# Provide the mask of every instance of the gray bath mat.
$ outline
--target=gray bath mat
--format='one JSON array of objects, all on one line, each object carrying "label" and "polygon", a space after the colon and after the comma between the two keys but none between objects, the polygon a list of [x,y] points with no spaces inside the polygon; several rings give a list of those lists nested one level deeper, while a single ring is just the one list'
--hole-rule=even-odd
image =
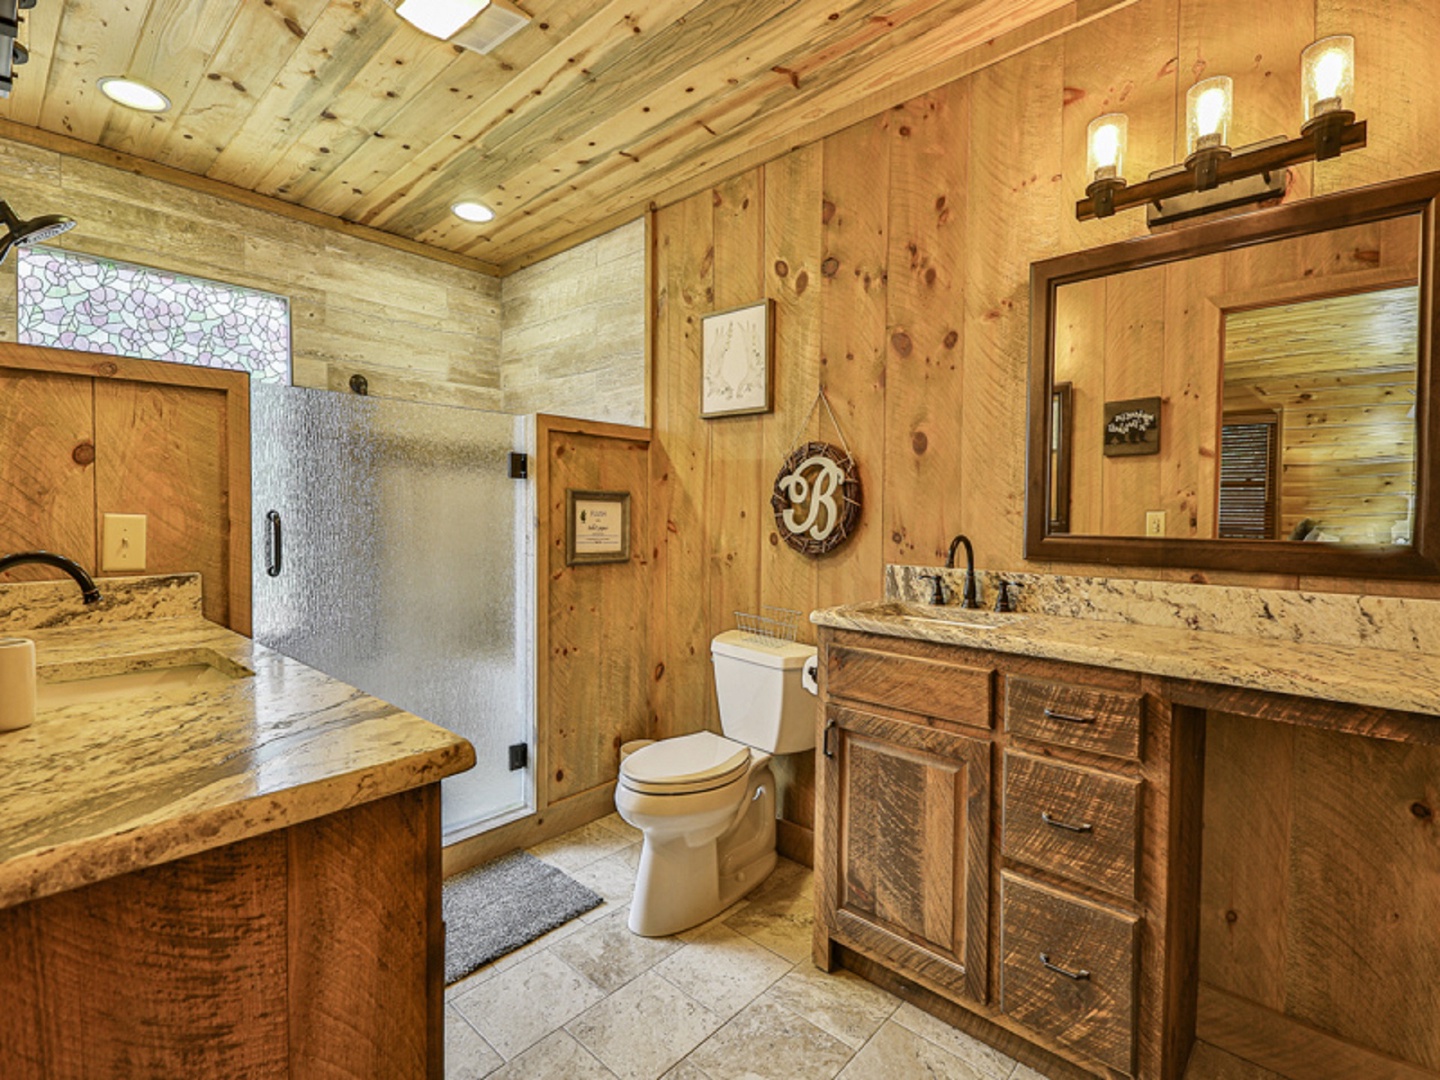
[{"label": "gray bath mat", "polygon": [[452,984],[488,962],[521,947],[545,933],[602,904],[602,898],[561,871],[521,850],[448,878],[443,885],[442,907],[446,930],[446,985]]}]

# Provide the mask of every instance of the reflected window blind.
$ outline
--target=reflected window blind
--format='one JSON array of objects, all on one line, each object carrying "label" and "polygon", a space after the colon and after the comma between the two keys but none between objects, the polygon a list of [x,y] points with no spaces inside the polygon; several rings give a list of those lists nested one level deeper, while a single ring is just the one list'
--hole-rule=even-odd
[{"label": "reflected window blind", "polygon": [[1222,424],[1219,511],[1219,534],[1221,538],[1266,539],[1275,538],[1278,507],[1276,475],[1276,443],[1277,425],[1272,419]]}]

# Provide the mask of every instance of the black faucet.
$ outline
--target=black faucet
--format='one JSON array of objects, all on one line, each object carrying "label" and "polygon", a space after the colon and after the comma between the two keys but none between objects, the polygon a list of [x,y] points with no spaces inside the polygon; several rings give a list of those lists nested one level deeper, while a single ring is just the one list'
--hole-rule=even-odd
[{"label": "black faucet", "polygon": [[0,557],[0,573],[19,565],[32,564],[41,564],[61,569],[70,575],[82,590],[84,603],[88,605],[96,603],[102,599],[101,593],[88,573],[74,561],[62,555],[41,550],[17,553]]},{"label": "black faucet", "polygon": [[969,539],[961,533],[951,541],[945,567],[954,570],[957,547],[963,544],[966,554],[967,563],[960,606],[962,608],[974,609],[979,607],[979,591],[975,575],[973,548]]}]

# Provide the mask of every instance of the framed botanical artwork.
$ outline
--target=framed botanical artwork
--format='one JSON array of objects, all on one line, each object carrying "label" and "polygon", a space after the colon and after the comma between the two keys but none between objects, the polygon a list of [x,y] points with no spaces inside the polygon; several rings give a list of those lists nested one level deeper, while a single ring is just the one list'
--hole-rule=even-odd
[{"label": "framed botanical artwork", "polygon": [[592,491],[566,489],[566,565],[628,562],[630,558],[630,492]]},{"label": "framed botanical artwork", "polygon": [[701,416],[706,418],[771,412],[773,405],[774,302],[767,299],[758,302],[704,316],[702,320],[702,389]]}]

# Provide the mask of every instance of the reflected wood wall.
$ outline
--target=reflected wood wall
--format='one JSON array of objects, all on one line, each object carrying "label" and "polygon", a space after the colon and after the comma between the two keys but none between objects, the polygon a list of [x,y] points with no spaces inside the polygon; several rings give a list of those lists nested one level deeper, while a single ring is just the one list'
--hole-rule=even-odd
[{"label": "reflected wood wall", "polygon": [[[939,564],[953,533],[972,536],[979,566],[1440,597],[1440,585],[1025,562],[1022,552],[1029,263],[1145,233],[1139,212],[1080,224],[1072,211],[1084,188],[1085,128],[1095,116],[1118,108],[1130,114],[1130,173],[1138,177],[1183,158],[1184,92],[1208,71],[1234,77],[1236,145],[1299,129],[1299,51],[1323,34],[1346,32],[1357,36],[1359,114],[1370,121],[1370,147],[1341,159],[1293,170],[1290,198],[1329,193],[1440,168],[1440,145],[1426,131],[1440,111],[1440,84],[1413,76],[1430,62],[1425,42],[1440,39],[1440,7],[1425,0],[1143,0],[720,183],[656,213],[654,221],[651,654],[653,729],[658,736],[719,727],[707,650],[712,635],[733,625],[733,612],[770,604],[805,609],[879,596],[886,562]],[[859,463],[867,500],[861,527],[840,551],[816,562],[797,555],[779,542],[767,501],[775,472],[820,387],[825,387]],[[777,312],[776,408],[769,416],[699,419],[700,316],[763,296],[774,299]],[[813,825],[811,765],[801,757],[782,780],[783,814],[802,828]],[[1176,461],[1169,486],[1198,491],[1202,465]]]}]

